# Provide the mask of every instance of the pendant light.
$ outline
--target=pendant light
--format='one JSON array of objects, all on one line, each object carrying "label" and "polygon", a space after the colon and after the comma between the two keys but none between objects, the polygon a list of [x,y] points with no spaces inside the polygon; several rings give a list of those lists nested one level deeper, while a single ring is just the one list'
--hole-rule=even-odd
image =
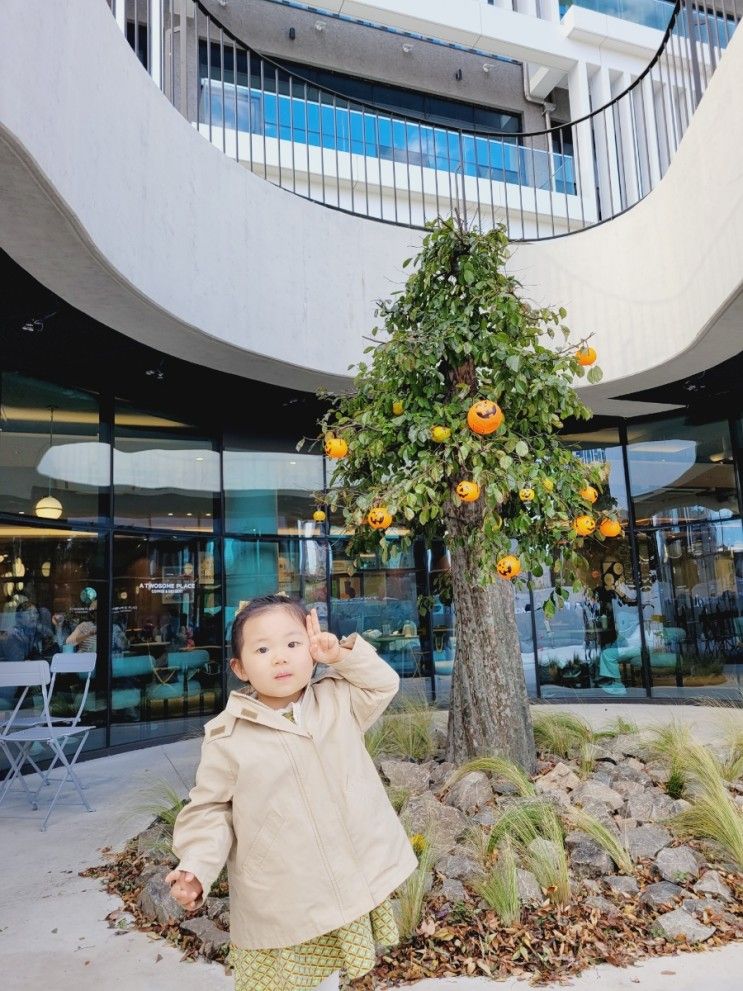
[{"label": "pendant light", "polygon": [[[61,502],[51,495],[51,476],[49,476],[48,491],[48,495],[38,500],[35,506],[35,515],[40,518],[54,520],[58,519],[62,516],[63,508]],[[50,427],[49,450],[51,450],[53,443],[54,407],[50,406]]]}]

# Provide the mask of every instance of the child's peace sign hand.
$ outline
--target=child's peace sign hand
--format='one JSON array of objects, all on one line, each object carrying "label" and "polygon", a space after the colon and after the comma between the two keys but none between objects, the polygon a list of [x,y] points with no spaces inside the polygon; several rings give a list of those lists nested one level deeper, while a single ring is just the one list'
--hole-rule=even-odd
[{"label": "child's peace sign hand", "polygon": [[321,631],[316,609],[312,609],[306,620],[306,625],[309,638],[309,648],[312,659],[316,662],[330,665],[336,663],[340,658],[340,646],[338,638],[333,633]]}]

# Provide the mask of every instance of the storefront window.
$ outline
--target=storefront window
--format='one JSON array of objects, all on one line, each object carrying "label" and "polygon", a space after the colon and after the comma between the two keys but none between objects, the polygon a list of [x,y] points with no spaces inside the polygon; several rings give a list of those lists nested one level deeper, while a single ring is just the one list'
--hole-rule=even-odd
[{"label": "storefront window", "polygon": [[[65,529],[9,525],[1,524],[0,529],[0,663],[44,659],[50,661],[56,653],[72,653],[82,650],[98,652],[97,629],[106,616],[99,619],[98,608],[105,610],[107,599],[104,563],[105,539],[96,532],[75,532]],[[105,664],[97,663],[85,705],[85,723],[99,728],[90,733],[85,749],[96,749],[105,746],[106,703]],[[80,707],[86,677],[72,673],[58,676],[52,700],[52,711],[55,716],[73,716]],[[17,699],[15,689],[0,689],[0,709],[9,710]],[[41,698],[30,700],[38,710],[41,706]]]},{"label": "storefront window", "polygon": [[220,469],[218,452],[214,441],[189,424],[118,404],[115,417],[114,484],[114,510],[116,525],[212,533],[215,515],[219,514]]},{"label": "storefront window", "polygon": [[321,456],[251,450],[245,451],[232,448],[224,451],[225,514],[227,531],[251,535],[273,534],[311,537],[321,530],[313,520],[313,512],[317,508],[312,493],[323,489],[323,468]]},{"label": "storefront window", "polygon": [[110,447],[99,440],[99,409],[97,399],[88,393],[12,373],[3,373],[0,377],[0,446],[0,512],[21,516],[95,525],[107,511],[103,497],[107,497],[110,478]]},{"label": "storefront window", "polygon": [[196,728],[221,707],[222,637],[221,567],[217,541],[193,537],[114,536],[113,585],[113,607],[111,631],[112,684],[111,703],[112,714],[111,745],[183,733],[191,727]]}]

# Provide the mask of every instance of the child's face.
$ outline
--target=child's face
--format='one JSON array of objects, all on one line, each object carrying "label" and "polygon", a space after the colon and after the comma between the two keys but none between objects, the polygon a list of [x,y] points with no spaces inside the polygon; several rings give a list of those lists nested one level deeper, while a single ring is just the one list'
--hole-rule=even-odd
[{"label": "child's face", "polygon": [[239,658],[232,658],[230,664],[237,677],[250,683],[256,691],[259,700],[275,708],[280,708],[292,701],[296,701],[311,678],[314,664],[309,649],[309,636],[306,628],[292,610],[279,606],[261,611],[247,620],[243,627],[242,647]]}]

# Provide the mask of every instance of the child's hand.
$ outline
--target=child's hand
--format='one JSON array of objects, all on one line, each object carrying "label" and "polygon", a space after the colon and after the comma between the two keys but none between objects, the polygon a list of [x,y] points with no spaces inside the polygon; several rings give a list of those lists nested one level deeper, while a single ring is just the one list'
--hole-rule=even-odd
[{"label": "child's hand", "polygon": [[171,896],[186,910],[191,911],[195,909],[198,901],[203,893],[203,887],[191,872],[186,872],[175,869],[165,877],[165,882],[171,886]]},{"label": "child's hand", "polygon": [[331,665],[337,662],[340,658],[340,646],[338,638],[330,632],[322,632],[317,615],[316,609],[312,609],[306,620],[307,631],[309,636],[309,648],[312,659],[316,662]]}]

